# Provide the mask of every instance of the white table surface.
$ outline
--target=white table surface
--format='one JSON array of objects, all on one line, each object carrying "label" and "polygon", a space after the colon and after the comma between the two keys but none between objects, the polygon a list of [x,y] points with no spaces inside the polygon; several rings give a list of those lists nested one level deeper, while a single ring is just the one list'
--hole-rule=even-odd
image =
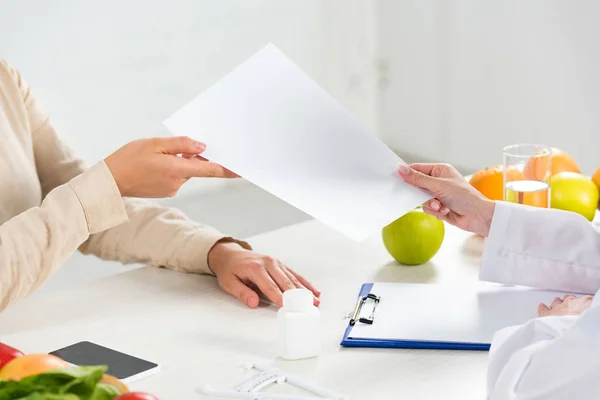
[{"label": "white table surface", "polygon": [[430,263],[415,267],[400,266],[387,254],[379,237],[358,245],[314,220],[303,223],[250,238],[256,250],[278,257],[313,281],[322,292],[321,310],[324,322],[324,350],[318,358],[294,362],[278,360],[275,348],[276,309],[271,305],[250,311],[232,297],[220,291],[212,277],[181,274],[161,269],[144,268],[127,272],[67,290],[34,295],[15,304],[0,315],[0,340],[28,352],[48,352],[79,341],[88,340],[159,363],[162,367],[161,372],[132,384],[130,388],[154,393],[162,400],[204,399],[195,390],[204,383],[232,385],[245,376],[239,365],[259,361],[271,363],[287,371],[302,374],[333,390],[341,392],[353,399],[484,399],[487,352],[388,349],[362,349],[342,348],[339,344],[348,321],[342,317],[353,308],[361,283],[377,281],[408,282],[455,282],[476,281],[483,240],[447,225],[444,245]]}]

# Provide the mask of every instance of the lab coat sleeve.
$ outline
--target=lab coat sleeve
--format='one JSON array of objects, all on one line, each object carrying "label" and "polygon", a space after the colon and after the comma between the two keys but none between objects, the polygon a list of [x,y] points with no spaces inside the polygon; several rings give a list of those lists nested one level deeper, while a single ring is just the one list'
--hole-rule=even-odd
[{"label": "lab coat sleeve", "polygon": [[490,352],[490,364],[488,370],[488,395],[490,400],[522,400],[597,399],[600,393],[600,316],[600,300],[597,295],[591,308],[579,317],[573,316],[537,318],[521,326],[505,328],[495,334]]},{"label": "lab coat sleeve", "polygon": [[538,208],[497,201],[488,237],[485,244],[480,273],[480,280],[509,284],[514,284],[570,292],[591,294],[600,289],[600,229],[579,214],[553,209]]}]

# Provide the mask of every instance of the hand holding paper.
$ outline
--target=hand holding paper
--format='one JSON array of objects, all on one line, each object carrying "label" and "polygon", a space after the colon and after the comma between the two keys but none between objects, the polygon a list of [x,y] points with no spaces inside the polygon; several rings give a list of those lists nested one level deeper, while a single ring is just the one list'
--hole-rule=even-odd
[{"label": "hand holding paper", "polygon": [[374,234],[386,225],[429,199],[428,194],[405,183],[397,174],[397,165],[404,162],[375,136],[369,133],[356,119],[287,58],[274,45],[268,45],[169,118],[164,123],[174,134],[191,136],[208,144],[205,157],[220,164],[324,223],[356,240],[363,240]]}]

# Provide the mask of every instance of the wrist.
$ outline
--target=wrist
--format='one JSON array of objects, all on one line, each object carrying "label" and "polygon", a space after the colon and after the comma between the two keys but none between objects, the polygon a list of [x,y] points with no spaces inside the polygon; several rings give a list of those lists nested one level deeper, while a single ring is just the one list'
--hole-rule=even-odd
[{"label": "wrist", "polygon": [[479,205],[477,214],[479,218],[479,225],[477,233],[484,237],[488,237],[495,209],[495,202],[487,199],[482,199],[480,205]]},{"label": "wrist", "polygon": [[122,197],[127,197],[127,190],[124,186],[118,166],[115,162],[113,162],[112,156],[110,156],[106,158],[105,157],[104,162],[108,168],[117,186]]},{"label": "wrist", "polygon": [[223,241],[219,241],[212,247],[208,254],[208,266],[211,271],[216,275],[221,265],[223,265],[233,252],[236,252],[244,249],[241,245],[235,242]]}]

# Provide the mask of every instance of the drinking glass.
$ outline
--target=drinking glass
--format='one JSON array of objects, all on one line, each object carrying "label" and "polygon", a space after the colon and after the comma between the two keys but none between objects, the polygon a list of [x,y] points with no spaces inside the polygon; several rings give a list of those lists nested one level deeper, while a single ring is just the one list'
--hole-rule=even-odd
[{"label": "drinking glass", "polygon": [[518,144],[509,146],[503,148],[504,162],[504,201],[545,208],[550,207],[550,188],[551,164],[551,148],[542,145],[528,144]]}]

